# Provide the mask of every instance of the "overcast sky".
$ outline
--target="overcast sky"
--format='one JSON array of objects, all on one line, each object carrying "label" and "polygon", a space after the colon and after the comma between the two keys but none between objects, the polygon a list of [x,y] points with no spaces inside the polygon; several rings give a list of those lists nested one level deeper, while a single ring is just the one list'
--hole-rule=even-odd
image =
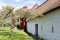
[{"label": "overcast sky", "polygon": [[1,10],[1,6],[10,5],[17,7],[29,6],[28,7],[28,8],[32,8],[36,3],[41,4],[47,0],[0,0],[0,8]]}]

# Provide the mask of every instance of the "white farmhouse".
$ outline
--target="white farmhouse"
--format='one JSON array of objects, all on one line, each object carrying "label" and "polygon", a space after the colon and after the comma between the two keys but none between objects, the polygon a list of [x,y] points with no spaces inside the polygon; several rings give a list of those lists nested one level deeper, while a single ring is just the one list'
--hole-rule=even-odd
[{"label": "white farmhouse", "polygon": [[47,40],[60,40],[60,0],[47,0],[46,2],[42,4],[39,8],[35,10],[35,14],[34,14],[37,18],[34,20],[28,22],[27,28],[28,32],[34,35],[35,35],[35,31],[36,27],[35,29],[35,24],[38,24],[38,36]]}]

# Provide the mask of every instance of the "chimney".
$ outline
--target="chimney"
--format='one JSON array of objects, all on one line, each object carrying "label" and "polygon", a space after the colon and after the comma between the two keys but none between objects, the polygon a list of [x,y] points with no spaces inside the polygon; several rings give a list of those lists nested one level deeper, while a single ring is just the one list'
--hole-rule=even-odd
[{"label": "chimney", "polygon": [[28,7],[27,6],[23,6],[24,11],[27,11],[28,9]]}]

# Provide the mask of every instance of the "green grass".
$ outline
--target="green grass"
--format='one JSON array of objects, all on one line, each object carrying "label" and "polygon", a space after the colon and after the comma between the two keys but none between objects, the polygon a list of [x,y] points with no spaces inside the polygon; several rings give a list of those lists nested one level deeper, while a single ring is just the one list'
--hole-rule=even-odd
[{"label": "green grass", "polygon": [[5,30],[0,30],[0,40],[34,40],[32,37],[27,35],[24,31],[25,30],[14,30],[12,36],[10,36],[10,33],[8,32],[10,32],[8,27],[6,28],[3,29]]}]

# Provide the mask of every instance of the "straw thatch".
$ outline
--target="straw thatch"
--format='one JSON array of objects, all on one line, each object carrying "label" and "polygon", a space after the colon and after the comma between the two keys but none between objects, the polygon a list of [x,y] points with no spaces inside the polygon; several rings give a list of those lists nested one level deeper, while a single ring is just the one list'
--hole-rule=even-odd
[{"label": "straw thatch", "polygon": [[60,6],[60,0],[47,0],[46,2],[41,5],[40,6],[38,9],[36,9],[32,15],[35,17],[40,16],[49,11],[59,6]]}]

